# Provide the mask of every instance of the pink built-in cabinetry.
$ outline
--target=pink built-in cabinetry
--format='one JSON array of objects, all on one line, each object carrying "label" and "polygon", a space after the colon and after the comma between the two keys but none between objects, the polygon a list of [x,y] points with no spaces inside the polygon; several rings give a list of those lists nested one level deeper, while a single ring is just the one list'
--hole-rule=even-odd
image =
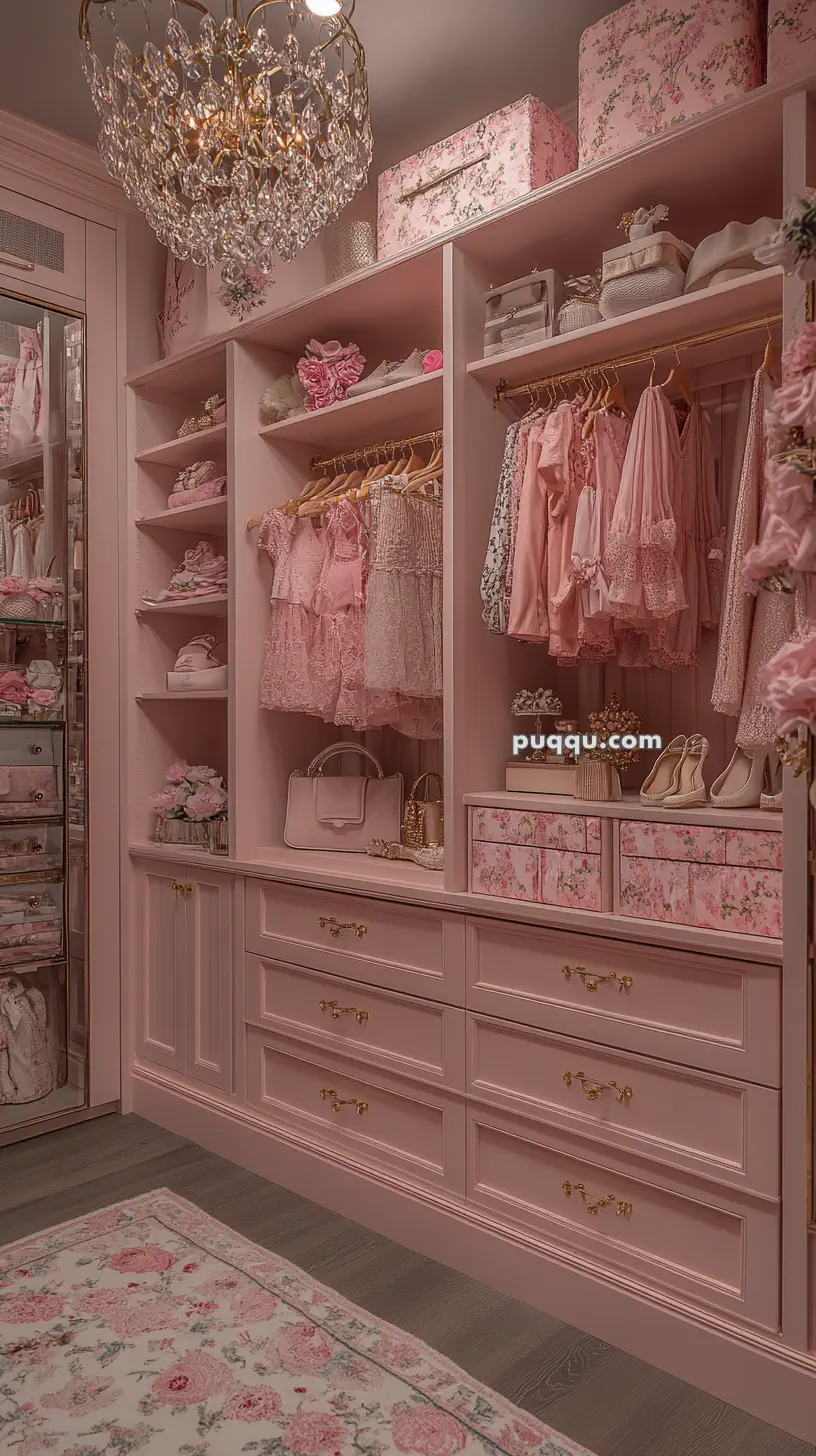
[{"label": "pink built-in cabinetry", "polygon": [[[122,532],[123,690],[128,867],[123,925],[125,1106],[444,1262],[478,1276],[808,1439],[816,1398],[810,1210],[807,782],[788,778],[784,814],[704,810],[648,816],[634,796],[617,805],[585,805],[503,793],[516,690],[551,685],[580,720],[615,689],[655,733],[702,732],[711,740],[710,780],[731,757],[734,724],[710,711],[713,643],[696,673],[672,676],[554,668],[543,653],[485,631],[478,590],[510,405],[493,410],[494,387],[782,314],[788,333],[803,316],[803,290],[772,269],[572,335],[483,360],[484,289],[539,266],[586,273],[613,242],[621,209],[656,197],[670,205],[673,230],[694,243],[734,219],[780,214],[784,199],[816,178],[814,107],[802,80],[763,88],[606,164],[576,172],[452,237],[390,260],[127,378],[128,480]],[[246,522],[301,490],[313,457],[436,428],[445,432],[445,730],[442,744],[414,745],[385,730],[364,736],[388,772],[445,771],[445,873],[350,855],[293,852],[283,838],[288,777],[342,732],[315,719],[262,711],[258,699],[271,576]],[[258,396],[312,337],[358,341],[372,365],[422,346],[444,349],[444,372],[276,425],[259,426]],[[212,765],[230,785],[229,854],[221,858],[156,845],[148,797],[175,758]],[[722,482],[734,476],[737,391],[762,359],[767,329],[760,325],[685,353],[686,372],[712,410]],[[162,585],[186,548],[204,538],[227,550],[230,581],[224,601],[155,610],[138,608],[142,591]],[[164,676],[180,646],[202,629],[214,632],[229,658],[229,690],[199,700],[166,693]],[[226,502],[166,512],[177,469],[206,453],[226,468]],[[767,887],[767,919],[751,923],[710,913],[746,875]],[[228,423],[198,442],[174,439],[181,420],[216,390],[226,392]],[[673,874],[675,900],[635,892],[642,881]],[[719,876],[709,898],[690,889]]]}]

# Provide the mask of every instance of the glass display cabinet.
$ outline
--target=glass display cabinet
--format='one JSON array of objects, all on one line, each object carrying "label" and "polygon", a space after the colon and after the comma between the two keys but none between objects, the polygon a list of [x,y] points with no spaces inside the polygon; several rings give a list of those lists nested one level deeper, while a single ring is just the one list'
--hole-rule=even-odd
[{"label": "glass display cabinet", "polygon": [[85,614],[86,610],[85,547],[86,532],[84,319],[0,291],[0,1143],[27,1125],[85,1108],[88,1094]]}]

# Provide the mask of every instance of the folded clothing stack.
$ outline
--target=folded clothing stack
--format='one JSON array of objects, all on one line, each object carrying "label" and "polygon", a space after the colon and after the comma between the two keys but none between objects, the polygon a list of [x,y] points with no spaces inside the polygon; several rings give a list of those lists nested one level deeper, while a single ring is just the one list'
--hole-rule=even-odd
[{"label": "folded clothing stack", "polygon": [[200,501],[217,498],[224,494],[226,489],[226,476],[218,474],[218,468],[213,460],[205,460],[194,463],[182,470],[177,477],[168,504],[171,509],[189,505]]},{"label": "folded clothing stack", "polygon": [[416,349],[403,361],[384,361],[367,376],[350,385],[345,393],[349,399],[374,391],[410,381],[423,375],[437,372],[443,366],[443,357],[440,350]]}]

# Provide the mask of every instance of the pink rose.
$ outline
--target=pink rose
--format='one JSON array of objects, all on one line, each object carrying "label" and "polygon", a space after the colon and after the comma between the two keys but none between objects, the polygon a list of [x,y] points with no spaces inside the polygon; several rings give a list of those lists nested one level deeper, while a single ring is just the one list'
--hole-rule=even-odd
[{"label": "pink rose", "polygon": [[242,1386],[234,1391],[225,1403],[223,1409],[224,1416],[228,1419],[251,1421],[269,1421],[279,1414],[282,1408],[281,1398],[276,1391],[263,1386],[247,1387]]},{"label": "pink rose", "polygon": [[798,335],[785,349],[782,360],[784,381],[788,383],[801,377],[816,367],[816,323],[806,323]]},{"label": "pink rose", "polygon": [[787,644],[760,671],[759,680],[764,692],[765,701],[774,714],[777,732],[784,736],[796,731],[800,725],[806,726],[811,733],[816,733],[816,631],[803,640],[795,640]]},{"label": "pink rose", "polygon": [[187,800],[184,806],[187,817],[195,821],[201,821],[213,818],[224,810],[228,801],[228,796],[222,789],[209,785],[202,785]]},{"label": "pink rose", "polygon": [[800,427],[809,435],[816,433],[816,371],[811,371],[795,379],[778,390],[775,399],[775,407],[781,422],[790,428]]},{"label": "pink rose", "polygon": [[34,1323],[51,1320],[62,1316],[64,1308],[64,1299],[56,1294],[44,1292],[39,1294],[33,1293],[20,1295],[0,1296],[0,1321],[7,1323]]},{"label": "pink rose", "polygon": [[176,795],[176,791],[172,788],[168,788],[151,793],[148,800],[150,806],[156,813],[166,813],[175,807]]},{"label": "pink rose", "polygon": [[276,1335],[273,1342],[274,1351],[282,1366],[291,1373],[304,1373],[316,1371],[327,1364],[332,1357],[333,1349],[332,1344],[323,1331],[316,1326],[305,1324],[285,1325]]},{"label": "pink rose", "polygon": [[778,516],[773,516],[764,523],[762,538],[758,545],[749,549],[743,560],[743,579],[747,590],[751,591],[757,585],[784,572],[788,568],[797,548],[797,534],[795,528]]},{"label": "pink rose", "polygon": [[396,1416],[392,1423],[392,1435],[394,1443],[399,1451],[407,1453],[417,1453],[421,1456],[453,1456],[464,1449],[466,1442],[466,1433],[457,1419],[430,1406],[423,1406]]},{"label": "pink rose", "polygon": [[107,1382],[75,1376],[64,1387],[42,1397],[41,1403],[43,1407],[59,1410],[64,1410],[82,1418],[90,1412],[104,1408],[122,1397],[122,1390],[112,1387],[112,1382]]},{"label": "pink rose", "polygon": [[187,772],[185,776],[188,782],[192,784],[205,783],[210,783],[215,776],[215,770],[211,767],[200,765],[195,766],[188,766]]},{"label": "pink rose", "polygon": [[167,771],[166,776],[167,782],[171,784],[180,784],[186,777],[189,771],[190,766],[186,763],[182,761],[172,763]]},{"label": "pink rose", "polygon": [[203,1351],[193,1351],[184,1358],[170,1366],[164,1373],[156,1377],[151,1387],[154,1395],[167,1405],[182,1405],[203,1403],[211,1396],[231,1392],[235,1384],[230,1368]]},{"label": "pink rose", "polygon": [[175,1261],[172,1254],[156,1245],[146,1245],[121,1249],[107,1261],[107,1267],[120,1273],[164,1273]]},{"label": "pink rose", "polygon": [[423,373],[428,374],[442,369],[443,365],[443,351],[434,349],[427,352],[424,357],[423,362]]},{"label": "pink rose", "polygon": [[343,1429],[340,1420],[333,1415],[317,1412],[301,1412],[288,1423],[283,1433],[284,1443],[299,1456],[317,1456],[326,1451],[336,1451],[343,1438]]}]

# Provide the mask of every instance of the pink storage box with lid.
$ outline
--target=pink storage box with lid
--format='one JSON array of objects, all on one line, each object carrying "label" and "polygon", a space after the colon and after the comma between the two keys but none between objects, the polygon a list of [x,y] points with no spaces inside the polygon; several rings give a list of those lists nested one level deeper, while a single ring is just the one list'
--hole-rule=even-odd
[{"label": "pink storage box with lid", "polygon": [[646,0],[633,0],[588,28],[581,37],[579,63],[579,166],[603,160],[760,85],[764,81],[763,0]]},{"label": "pink storage box with lid", "polygon": [[458,228],[577,169],[577,140],[568,127],[534,96],[528,96],[394,166],[380,175],[378,185],[378,258],[382,260],[419,245],[436,236]]},{"label": "pink storage box with lid", "polygon": [[776,81],[805,68],[812,67],[816,59],[816,0],[770,0],[768,19],[768,81]]}]

